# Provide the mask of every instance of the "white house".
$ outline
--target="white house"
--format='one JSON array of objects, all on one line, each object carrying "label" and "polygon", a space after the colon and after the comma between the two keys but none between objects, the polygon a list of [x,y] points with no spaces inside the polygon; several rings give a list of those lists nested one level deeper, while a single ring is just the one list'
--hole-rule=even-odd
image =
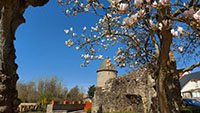
[{"label": "white house", "polygon": [[183,98],[200,98],[200,71],[198,72],[197,72],[186,74],[182,77],[180,79],[181,90],[181,94]]}]

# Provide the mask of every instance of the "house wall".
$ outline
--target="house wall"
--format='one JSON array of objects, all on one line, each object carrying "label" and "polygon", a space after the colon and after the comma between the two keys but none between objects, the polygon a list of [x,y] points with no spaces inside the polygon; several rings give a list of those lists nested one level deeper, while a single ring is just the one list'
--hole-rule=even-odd
[{"label": "house wall", "polygon": [[184,98],[189,98],[196,97],[200,98],[200,92],[192,92],[190,93],[186,91],[190,91],[198,88],[200,88],[200,80],[196,81],[190,81],[186,84],[184,84],[186,85],[182,88],[181,93]]}]

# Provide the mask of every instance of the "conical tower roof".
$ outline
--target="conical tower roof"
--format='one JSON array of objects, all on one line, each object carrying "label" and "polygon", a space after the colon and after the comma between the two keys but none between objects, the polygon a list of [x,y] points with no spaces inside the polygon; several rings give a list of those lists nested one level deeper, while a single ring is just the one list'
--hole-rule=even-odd
[{"label": "conical tower roof", "polygon": [[101,65],[97,71],[97,72],[102,71],[112,71],[117,72],[117,71],[113,64],[111,63],[113,62],[109,62],[109,58],[106,58]]}]

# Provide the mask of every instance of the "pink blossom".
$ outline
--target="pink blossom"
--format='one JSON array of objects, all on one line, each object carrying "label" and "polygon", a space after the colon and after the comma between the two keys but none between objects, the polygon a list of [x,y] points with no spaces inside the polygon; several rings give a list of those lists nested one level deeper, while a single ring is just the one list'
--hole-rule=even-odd
[{"label": "pink blossom", "polygon": [[137,7],[141,7],[143,2],[143,0],[135,0],[134,3],[135,6]]},{"label": "pink blossom", "polygon": [[147,3],[150,3],[150,0],[146,0]]},{"label": "pink blossom", "polygon": [[133,23],[134,23],[133,20],[128,17],[126,18],[124,18],[123,22],[128,28],[132,27]]},{"label": "pink blossom", "polygon": [[194,19],[196,19],[199,23],[200,21],[200,9],[193,15]]},{"label": "pink blossom", "polygon": [[159,0],[159,3],[162,5],[168,4],[170,1],[171,0]]},{"label": "pink blossom", "polygon": [[128,4],[124,3],[122,3],[119,5],[119,9],[118,13],[121,14],[125,13],[128,7]]},{"label": "pink blossom", "polygon": [[184,13],[187,18],[192,17],[193,17],[194,13],[195,13],[193,7],[189,8],[191,9],[185,11]]},{"label": "pink blossom", "polygon": [[136,14],[131,16],[131,17],[124,18],[123,23],[125,26],[129,28],[133,26],[133,24],[136,22],[137,18],[137,14],[138,16],[137,12]]}]

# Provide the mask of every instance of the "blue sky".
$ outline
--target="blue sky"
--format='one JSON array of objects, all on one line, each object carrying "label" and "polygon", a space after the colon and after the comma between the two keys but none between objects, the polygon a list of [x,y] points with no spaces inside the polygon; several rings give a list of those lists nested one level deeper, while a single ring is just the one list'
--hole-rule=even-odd
[{"label": "blue sky", "polygon": [[[67,39],[67,35],[64,33],[64,29],[67,29],[73,26],[75,31],[79,32],[85,26],[90,26],[97,22],[98,18],[90,15],[85,16],[67,17],[64,15],[64,11],[63,7],[59,6],[56,0],[50,0],[50,2],[44,6],[35,8],[29,7],[25,12],[24,16],[26,20],[26,23],[21,25],[17,30],[16,35],[15,47],[16,49],[16,62],[18,66],[17,72],[20,78],[19,81],[26,82],[33,80],[37,80],[40,76],[43,77],[48,76],[57,75],[59,79],[63,81],[64,86],[71,88],[77,85],[86,89],[87,91],[87,87],[94,84],[96,85],[96,77],[97,79],[96,71],[99,67],[103,61],[98,60],[94,61],[86,68],[81,68],[80,65],[83,61],[80,56],[81,56],[81,52],[75,50],[75,48],[69,48],[64,44]],[[119,76],[126,72],[119,70]],[[89,19],[89,21],[85,21]]]},{"label": "blue sky", "polygon": [[[59,6],[56,0],[51,0],[48,4],[42,7],[32,8],[34,7],[29,7],[26,11],[24,15],[25,19],[26,19],[26,23],[21,25],[17,30],[16,35],[15,47],[16,49],[16,63],[18,64],[18,68],[17,72],[20,78],[19,81],[26,82],[33,80],[37,80],[40,76],[43,77],[48,76],[57,75],[59,79],[63,81],[63,85],[66,87],[71,88],[77,85],[86,89],[87,91],[87,87],[94,84],[96,85],[96,77],[97,79],[96,71],[99,67],[103,61],[98,60],[94,61],[86,68],[81,68],[80,65],[83,61],[80,56],[81,56],[81,52],[75,50],[75,48],[69,48],[64,44],[67,39],[67,35],[64,33],[64,29],[67,29],[73,26],[75,31],[76,32],[80,32],[84,26],[89,26],[93,25],[98,21],[97,17],[90,15],[81,15],[69,18],[64,15],[64,11],[63,7]],[[123,69],[117,68],[119,72],[118,75],[121,75],[126,73]],[[198,71],[199,69],[195,70]]]}]

